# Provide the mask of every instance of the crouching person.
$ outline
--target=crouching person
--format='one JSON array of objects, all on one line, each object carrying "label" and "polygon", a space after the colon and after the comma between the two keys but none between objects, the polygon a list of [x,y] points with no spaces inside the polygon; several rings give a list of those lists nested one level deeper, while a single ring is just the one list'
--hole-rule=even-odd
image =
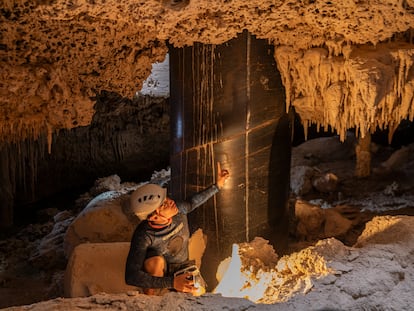
[{"label": "crouching person", "polygon": [[196,284],[194,277],[196,273],[200,279],[199,273],[193,262],[189,262],[188,243],[190,235],[188,225],[187,214],[201,205],[217,193],[229,176],[228,170],[221,170],[218,162],[218,171],[216,183],[203,191],[193,196],[189,202],[176,202],[167,196],[166,189],[154,184],[148,184],[140,187],[131,194],[131,208],[141,221],[133,235],[126,265],[125,280],[127,284],[143,288],[145,294],[154,295],[161,289],[168,289],[198,295],[206,291]]}]

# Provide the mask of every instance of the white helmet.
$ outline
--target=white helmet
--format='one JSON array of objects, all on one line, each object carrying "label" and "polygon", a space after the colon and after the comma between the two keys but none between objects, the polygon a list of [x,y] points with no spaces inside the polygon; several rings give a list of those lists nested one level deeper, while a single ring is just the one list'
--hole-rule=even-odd
[{"label": "white helmet", "polygon": [[167,190],[158,185],[154,184],[145,184],[135,190],[132,194],[130,198],[130,204],[132,212],[138,217],[141,221],[146,219],[148,215],[154,211],[165,201],[166,195]]}]

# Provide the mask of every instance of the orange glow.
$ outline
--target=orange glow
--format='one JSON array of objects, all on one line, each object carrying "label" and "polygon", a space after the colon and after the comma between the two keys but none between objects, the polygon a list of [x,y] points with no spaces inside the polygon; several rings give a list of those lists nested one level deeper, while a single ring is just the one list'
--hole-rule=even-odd
[{"label": "orange glow", "polygon": [[267,241],[261,238],[256,238],[250,243],[233,244],[232,256],[220,263],[217,272],[217,279],[219,282],[213,293],[218,293],[226,297],[234,297],[245,298],[257,303],[265,303],[269,304],[279,302],[286,301],[296,293],[300,293],[305,294],[311,290],[313,286],[312,279],[318,278],[329,274],[330,270],[326,265],[325,259],[320,255],[314,247],[309,247],[303,250],[281,258],[277,261],[277,256],[272,248]]},{"label": "orange glow", "polygon": [[[221,281],[214,291],[215,292],[227,297],[239,297],[248,299],[255,302],[264,296],[266,290],[272,278],[271,273],[266,273],[261,270],[254,274],[253,269],[244,270],[239,252],[239,246],[233,243],[233,247],[231,260],[227,260],[220,265],[219,270],[220,270],[224,270],[222,275],[219,276]],[[222,273],[222,271],[218,273]]]}]

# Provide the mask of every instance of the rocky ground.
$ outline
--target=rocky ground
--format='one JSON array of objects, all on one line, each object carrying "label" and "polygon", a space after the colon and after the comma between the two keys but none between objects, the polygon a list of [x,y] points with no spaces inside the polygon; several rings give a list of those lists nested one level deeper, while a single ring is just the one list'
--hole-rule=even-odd
[{"label": "rocky ground", "polygon": [[[314,210],[317,215],[323,215],[324,221],[303,226],[304,214],[293,213],[290,240],[291,251],[297,251],[313,245],[320,240],[319,249],[326,249],[349,255],[338,258],[331,254],[330,260],[341,266],[343,276],[352,269],[343,261],[350,255],[349,261],[363,265],[390,265],[385,259],[393,253],[385,250],[383,245],[380,255],[371,250],[371,254],[360,252],[359,256],[350,256],[354,251],[351,247],[355,244],[368,223],[375,223],[375,216],[394,215],[414,215],[414,149],[413,144],[399,149],[374,145],[372,162],[373,174],[366,178],[354,178],[355,157],[353,144],[343,144],[332,138],[318,138],[294,148],[292,159],[292,206],[299,210],[299,204],[304,211]],[[57,202],[54,207],[38,211],[38,221],[18,228],[2,236],[0,242],[0,309],[12,306],[22,306],[14,310],[52,310],[59,307],[69,309],[97,308],[118,310],[132,308],[140,310],[155,310],[174,301],[180,301],[183,310],[196,310],[196,306],[206,310],[218,310],[226,306],[234,306],[246,308],[253,305],[251,301],[235,299],[228,300],[210,294],[197,299],[172,293],[164,297],[149,298],[141,295],[97,295],[90,298],[69,300],[60,298],[51,301],[46,305],[23,306],[59,297],[63,295],[63,275],[66,264],[62,248],[63,234],[68,225],[93,196],[108,189],[115,183],[120,182],[114,177],[96,182],[90,192],[79,197],[72,210],[62,210]],[[341,298],[344,306],[350,306],[356,301],[363,302],[377,292],[384,293],[373,284],[388,281],[388,275],[379,275],[377,280],[372,279],[373,288],[366,291],[344,288],[349,285],[337,285],[344,282],[357,283],[361,281],[353,274],[349,272],[348,277],[329,276],[338,279],[324,280],[321,284],[315,283],[314,289],[307,297],[314,297],[312,301],[302,295],[296,295],[279,307],[283,310],[308,304],[315,306],[323,306],[321,301],[330,299],[322,294],[331,283],[334,292],[345,291],[351,299]],[[332,222],[332,213],[327,211],[335,211],[335,220],[343,230],[337,231],[334,240],[329,240],[331,232],[326,224]],[[411,271],[400,271],[408,268],[394,268],[390,273],[396,277],[408,280],[414,275]],[[402,298],[399,306],[402,310],[411,299],[408,293],[411,289],[404,282],[400,282],[405,286],[401,292]],[[315,183],[318,178],[322,178],[328,173],[333,174],[337,177],[336,181],[326,184],[322,188]],[[389,236],[391,245],[398,244],[403,235],[393,232]],[[371,273],[364,278],[372,278],[376,272],[365,267]],[[370,238],[366,236],[358,242],[363,245]],[[376,310],[388,310],[387,306],[381,309],[381,300]],[[400,221],[412,223],[412,219],[409,217]],[[376,256],[380,256],[377,262],[370,260]],[[307,213],[310,220],[321,219],[311,216]],[[268,309],[267,305],[260,305],[263,310]],[[353,269],[357,274],[364,270]],[[318,292],[320,299],[315,298]],[[394,221],[387,218],[386,222]],[[306,180],[312,186],[306,185]],[[399,248],[393,251],[403,251]]]}]

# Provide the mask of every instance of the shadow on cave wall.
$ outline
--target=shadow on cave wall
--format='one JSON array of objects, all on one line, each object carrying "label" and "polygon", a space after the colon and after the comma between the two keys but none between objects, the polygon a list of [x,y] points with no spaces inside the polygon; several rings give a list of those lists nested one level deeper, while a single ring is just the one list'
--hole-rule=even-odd
[{"label": "shadow on cave wall", "polygon": [[39,139],[0,146],[0,182],[0,227],[6,227],[30,217],[31,211],[44,207],[45,201],[50,200],[72,199],[90,187],[96,179],[116,174],[124,181],[136,182],[149,179],[154,170],[161,170],[169,165],[169,138],[170,128],[168,99],[140,95],[132,100],[124,98],[115,93],[103,92],[96,96],[95,114],[90,126],[61,131],[53,135],[52,152],[48,155],[46,137],[40,137]]}]

